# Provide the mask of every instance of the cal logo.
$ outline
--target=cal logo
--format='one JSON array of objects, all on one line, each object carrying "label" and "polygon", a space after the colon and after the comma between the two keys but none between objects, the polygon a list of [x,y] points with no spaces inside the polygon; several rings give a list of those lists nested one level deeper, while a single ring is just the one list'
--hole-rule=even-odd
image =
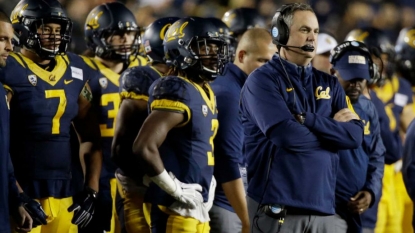
[{"label": "cal logo", "polygon": [[232,14],[228,12],[226,13],[225,14],[222,20],[223,20],[224,24],[225,23],[229,28],[232,21],[236,16],[235,12],[234,14],[233,12]]},{"label": "cal logo", "polygon": [[324,91],[322,86],[318,86],[315,91],[315,94],[316,100],[323,99],[329,99],[331,98],[330,93],[330,87],[327,87]]},{"label": "cal logo", "polygon": [[33,75],[28,75],[28,81],[34,86],[38,85],[37,84],[37,79],[36,75],[32,74]]},{"label": "cal logo", "polygon": [[164,25],[160,31],[160,34],[159,35],[161,40],[164,40],[167,29],[171,26],[170,22],[169,24]]},{"label": "cal logo", "polygon": [[99,79],[99,83],[100,85],[103,89],[107,88],[108,84],[108,82],[107,78],[103,77]]},{"label": "cal logo", "polygon": [[184,30],[188,24],[188,22],[187,21],[180,25],[180,22],[176,22],[167,30],[166,35],[166,39],[165,37],[166,42],[170,41],[175,39],[182,38],[185,36]]},{"label": "cal logo", "polygon": [[208,113],[208,109],[207,105],[202,105],[202,112],[205,117],[206,117]]},{"label": "cal logo", "polygon": [[415,29],[410,29],[412,30],[408,30],[405,36],[405,39],[404,39],[406,43],[413,48],[415,48]]},{"label": "cal logo", "polygon": [[370,135],[370,121],[367,121],[367,122],[364,120],[362,120],[364,124],[364,135]]},{"label": "cal logo", "polygon": [[23,15],[22,14],[28,6],[28,4],[22,5],[24,4],[20,4],[20,6],[16,6],[15,10],[11,13],[11,20],[13,24],[19,22],[19,18]]},{"label": "cal logo", "polygon": [[354,40],[362,42],[369,36],[369,32],[360,30],[356,30],[347,40]]},{"label": "cal logo", "polygon": [[103,11],[98,12],[98,13],[95,11],[92,12],[91,12],[87,19],[87,28],[85,29],[96,29],[100,26],[98,22],[99,18],[102,16],[103,12]]}]

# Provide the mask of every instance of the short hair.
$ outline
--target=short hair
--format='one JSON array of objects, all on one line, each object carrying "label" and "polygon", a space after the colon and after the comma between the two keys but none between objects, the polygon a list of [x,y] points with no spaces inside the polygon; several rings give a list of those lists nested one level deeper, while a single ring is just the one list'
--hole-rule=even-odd
[{"label": "short hair", "polygon": [[0,9],[0,21],[8,23],[12,24],[11,23],[11,21],[9,17],[4,11]]},{"label": "short hair", "polygon": [[292,26],[293,20],[293,16],[296,11],[309,11],[315,14],[314,10],[312,8],[309,4],[303,3],[292,3],[285,11],[283,15],[282,15],[284,23],[290,28]]},{"label": "short hair", "polygon": [[241,50],[245,50],[248,52],[250,52],[258,50],[258,46],[257,42],[260,41],[264,41],[269,40],[271,43],[272,39],[271,35],[269,31],[263,28],[251,28],[246,31],[245,32],[240,39],[236,50],[236,53]]}]

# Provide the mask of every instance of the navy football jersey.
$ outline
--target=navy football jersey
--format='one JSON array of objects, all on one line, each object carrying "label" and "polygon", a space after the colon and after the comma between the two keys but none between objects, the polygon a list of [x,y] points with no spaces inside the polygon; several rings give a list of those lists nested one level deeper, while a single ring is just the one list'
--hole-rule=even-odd
[{"label": "navy football jersey", "polygon": [[405,106],[414,102],[412,98],[413,94],[409,82],[402,78],[399,78],[395,76],[390,80],[386,81],[385,85],[380,88],[376,88],[375,91],[377,95],[382,101],[385,105],[385,110],[388,116],[390,123],[390,130],[395,133],[397,133],[399,129],[400,125],[400,116]]},{"label": "navy football jersey", "polygon": [[[185,115],[185,121],[170,131],[165,140],[159,148],[160,155],[167,171],[171,171],[181,182],[188,183],[199,183],[203,188],[202,194],[205,202],[208,200],[208,193],[213,173],[214,158],[213,155],[213,140],[216,134],[219,124],[217,118],[217,112],[215,96],[209,84],[205,84],[204,88],[197,84],[185,78],[171,76],[156,80],[150,88],[149,111],[159,110],[183,112]],[[151,183],[145,198],[146,202],[168,206],[173,203],[174,199],[169,195],[163,191],[155,184]]]},{"label": "navy football jersey", "polygon": [[[114,134],[115,122],[121,100],[119,94],[119,82],[120,74],[116,73],[102,64],[99,60],[92,58],[82,57],[92,71],[95,75],[94,78],[89,81],[93,97],[93,105],[99,114],[98,118],[101,135],[101,142],[103,157],[103,166],[101,174],[106,177],[114,178],[114,175],[116,168],[115,164],[111,160],[111,147]],[[129,67],[134,67],[146,64],[145,58],[139,57],[129,64]]]},{"label": "navy football jersey", "polygon": [[78,98],[90,75],[85,72],[86,65],[78,55],[68,53],[68,55],[55,57],[56,65],[52,71],[44,70],[31,60],[19,53],[12,53],[7,60],[7,64],[4,70],[3,83],[6,89],[10,90],[13,95],[10,105],[11,123],[11,144],[10,151],[15,169],[16,176],[23,189],[31,196],[35,198],[48,197],[66,197],[71,195],[70,186],[71,168],[70,129],[71,122],[78,115]]},{"label": "navy football jersey", "polygon": [[149,89],[152,83],[159,78],[163,76],[157,69],[152,66],[139,66],[141,67],[136,67],[126,70],[122,75],[120,79],[120,87],[119,92],[122,99],[139,99],[143,100],[148,101],[149,97]]}]

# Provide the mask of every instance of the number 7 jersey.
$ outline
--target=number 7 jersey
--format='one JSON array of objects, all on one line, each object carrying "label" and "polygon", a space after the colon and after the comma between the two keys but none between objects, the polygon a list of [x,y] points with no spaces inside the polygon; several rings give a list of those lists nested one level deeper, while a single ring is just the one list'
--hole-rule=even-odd
[{"label": "number 7 jersey", "polygon": [[[21,184],[30,191],[29,195],[35,198],[52,196],[57,197],[65,197],[70,196],[71,162],[70,133],[70,125],[72,121],[78,114],[78,97],[90,76],[83,71],[86,65],[78,55],[70,54],[55,57],[56,64],[52,71],[44,70],[31,60],[19,53],[13,53],[9,56],[1,81],[4,85],[13,95],[10,105],[11,133],[11,143],[10,152],[15,169],[16,176]],[[53,182],[59,180],[57,184]]]}]

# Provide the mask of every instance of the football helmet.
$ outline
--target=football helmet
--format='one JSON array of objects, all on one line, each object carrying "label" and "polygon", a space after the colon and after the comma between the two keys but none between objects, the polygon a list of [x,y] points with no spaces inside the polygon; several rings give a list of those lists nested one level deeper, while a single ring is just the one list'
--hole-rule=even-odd
[{"label": "football helmet", "polygon": [[232,35],[236,38],[244,33],[247,29],[251,28],[256,27],[266,28],[266,24],[264,19],[255,8],[236,8],[228,11],[223,15],[222,20],[230,29]]},{"label": "football helmet", "polygon": [[[35,52],[40,57],[43,59],[52,59],[59,54],[65,54],[71,39],[72,29],[72,21],[67,16],[60,3],[56,0],[21,0],[15,7],[11,14],[11,19],[15,35],[14,41],[17,46],[26,48]],[[55,23],[61,25],[60,36],[55,35],[53,44],[60,40],[60,43],[53,47],[56,49],[46,48],[42,43],[42,38],[40,38],[46,34],[42,33],[38,33],[38,29],[43,27],[49,23]]]},{"label": "football helmet", "polygon": [[407,28],[403,28],[400,32],[398,38],[396,42],[395,50],[396,54],[396,69],[399,74],[410,82],[412,86],[415,86],[415,26]]},{"label": "football helmet", "polygon": [[228,26],[220,19],[213,17],[209,17],[211,18],[208,18],[215,26],[216,27],[219,34],[221,36],[224,38],[228,46],[229,50],[230,60],[233,62],[236,51],[236,44],[237,46],[236,40],[231,34],[231,32]]},{"label": "football helmet", "polygon": [[355,29],[349,32],[346,37],[344,41],[351,41],[356,40],[364,43],[368,46],[371,53],[380,59],[381,54],[388,54],[388,61],[384,71],[382,72],[389,78],[391,78],[393,74],[395,69],[394,64],[395,54],[393,45],[390,40],[384,32],[378,29],[371,27],[362,27],[364,28]]},{"label": "football helmet", "polygon": [[229,54],[228,48],[226,42],[219,34],[216,28],[209,19],[194,17],[188,17],[176,21],[167,31],[163,42],[166,61],[166,64],[171,65],[180,69],[197,74],[197,76],[206,81],[212,81],[223,71],[224,65],[228,60]]},{"label": "football helmet", "polygon": [[142,39],[145,53],[151,62],[156,63],[165,63],[164,58],[164,51],[163,42],[165,34],[170,26],[176,21],[181,18],[175,17],[164,17],[166,18],[161,18],[155,21],[146,28],[143,35]]},{"label": "football helmet", "polygon": [[[119,2],[111,2],[102,4],[92,9],[87,18],[85,24],[85,38],[87,42],[87,46],[94,51],[96,55],[104,59],[119,60],[124,62],[128,62],[131,56],[138,56],[139,47],[141,42],[140,29],[137,24],[134,14],[123,4]],[[115,35],[123,36],[127,33],[132,33],[134,38],[131,44],[113,46],[107,40]]]}]

